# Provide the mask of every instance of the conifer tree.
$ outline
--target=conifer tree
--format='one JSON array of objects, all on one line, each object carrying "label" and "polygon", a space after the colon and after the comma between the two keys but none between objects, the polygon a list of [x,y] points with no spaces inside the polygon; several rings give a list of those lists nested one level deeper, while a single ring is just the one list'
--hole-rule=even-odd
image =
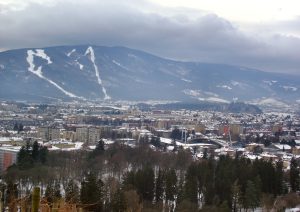
[{"label": "conifer tree", "polygon": [[232,186],[232,208],[233,212],[237,212],[240,206],[242,199],[242,194],[239,184],[238,186],[238,181],[236,180]]},{"label": "conifer tree", "polygon": [[124,177],[124,179],[122,185],[125,191],[126,190],[130,190],[135,188],[136,187],[135,184],[136,184],[135,181],[135,173],[134,171],[130,171],[126,173]]},{"label": "conifer tree", "polygon": [[138,171],[137,171],[135,179],[136,179],[136,185],[138,193],[141,195],[144,200],[147,200],[152,202],[154,197],[154,172],[152,168],[148,166]]},{"label": "conifer tree", "polygon": [[40,147],[37,141],[34,141],[33,145],[32,146],[32,153],[31,151],[32,159],[36,162],[39,158],[39,153]]},{"label": "conifer tree", "polygon": [[247,185],[244,197],[244,206],[246,209],[250,209],[249,208],[253,210],[259,205],[259,200],[257,196],[257,190],[254,183],[252,181],[248,180],[247,183]]},{"label": "conifer tree", "polygon": [[198,189],[197,172],[197,167],[195,164],[191,164],[188,168],[186,173],[184,189],[184,194],[185,198],[183,199],[186,199],[193,203],[197,203],[198,201]]},{"label": "conifer tree", "polygon": [[156,177],[155,190],[155,198],[156,202],[159,202],[163,200],[164,187],[165,177],[165,171],[164,171],[160,169],[159,168],[157,179]]},{"label": "conifer tree", "polygon": [[39,159],[42,164],[45,164],[47,161],[48,154],[48,150],[47,147],[40,147],[39,154]]},{"label": "conifer tree", "polygon": [[98,181],[94,173],[88,173],[84,180],[83,180],[81,184],[80,197],[81,203],[89,205],[89,206],[85,207],[89,210],[94,211],[102,211],[102,193],[103,183],[100,178]]},{"label": "conifer tree", "polygon": [[111,208],[113,212],[121,212],[126,211],[127,206],[126,205],[126,201],[124,193],[119,187],[113,196],[111,203]]},{"label": "conifer tree", "polygon": [[276,169],[275,167],[276,172],[275,177],[276,181],[275,182],[275,195],[280,195],[284,192],[283,185],[283,163],[280,159],[276,164]]},{"label": "conifer tree", "polygon": [[52,203],[54,202],[54,184],[51,182],[49,182],[46,187],[45,193],[45,197],[47,201],[47,202]]},{"label": "conifer tree", "polygon": [[72,180],[69,180],[67,186],[65,190],[65,201],[69,203],[78,203],[79,201],[79,188],[77,184]]},{"label": "conifer tree", "polygon": [[166,200],[173,201],[175,200],[175,196],[177,192],[177,177],[174,169],[170,169],[172,170],[168,170],[166,174],[165,185],[166,183],[165,189],[166,187]]},{"label": "conifer tree", "polygon": [[293,192],[297,191],[299,188],[300,178],[299,174],[299,170],[297,162],[295,158],[292,158],[292,159],[290,163],[290,182],[291,188]]}]

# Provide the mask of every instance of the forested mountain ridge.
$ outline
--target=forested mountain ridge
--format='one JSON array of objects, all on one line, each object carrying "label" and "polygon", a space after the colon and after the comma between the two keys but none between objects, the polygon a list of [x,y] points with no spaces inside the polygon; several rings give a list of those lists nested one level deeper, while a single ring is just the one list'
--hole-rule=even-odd
[{"label": "forested mountain ridge", "polygon": [[11,50],[0,53],[0,98],[16,100],[68,100],[72,99],[83,100],[146,100],[153,99],[157,100],[202,101],[227,103],[233,100],[262,102],[263,103],[275,103],[280,100],[294,103],[300,99],[300,76],[266,72],[243,67],[221,64],[212,64],[196,62],[183,62],[161,58],[142,51],[121,47],[113,47],[81,45],[82,46],[65,46]]}]

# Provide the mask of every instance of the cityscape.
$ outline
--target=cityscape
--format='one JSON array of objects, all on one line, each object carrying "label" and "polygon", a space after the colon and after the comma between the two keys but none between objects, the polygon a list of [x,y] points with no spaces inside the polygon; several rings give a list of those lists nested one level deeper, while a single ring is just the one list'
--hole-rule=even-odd
[{"label": "cityscape", "polygon": [[[103,140],[106,147],[117,142],[134,148],[143,143],[149,144],[154,151],[176,151],[180,148],[189,150],[195,160],[203,158],[203,155],[217,157],[227,154],[234,158],[238,154],[251,160],[259,159],[272,160],[283,160],[285,169],[289,169],[290,158],[300,156],[300,119],[299,112],[270,112],[253,114],[249,113],[235,113],[181,109],[177,110],[143,110],[139,108],[139,104],[129,103],[125,104],[117,103],[92,103],[68,102],[49,105],[32,103],[1,102],[1,111],[1,168],[2,172],[16,161],[18,150],[27,142],[37,141],[50,150],[70,151],[83,150],[93,150],[99,140]],[[9,151],[12,155],[8,156]],[[6,159],[3,155],[10,158]]]}]

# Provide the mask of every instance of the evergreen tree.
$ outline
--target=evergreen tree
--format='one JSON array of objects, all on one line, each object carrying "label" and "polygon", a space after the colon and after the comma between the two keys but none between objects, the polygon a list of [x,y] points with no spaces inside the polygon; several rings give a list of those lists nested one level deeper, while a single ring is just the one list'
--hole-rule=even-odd
[{"label": "evergreen tree", "polygon": [[42,164],[45,164],[47,161],[48,155],[48,151],[47,147],[40,147],[39,154],[39,159]]},{"label": "evergreen tree", "polygon": [[54,185],[53,196],[54,202],[56,202],[60,200],[62,196],[61,194],[60,183],[59,181],[56,181]]},{"label": "evergreen tree", "polygon": [[159,202],[163,200],[164,187],[165,177],[165,171],[164,171],[160,169],[159,168],[157,179],[156,177],[155,190],[155,198],[156,202]]},{"label": "evergreen tree", "polygon": [[97,153],[103,153],[101,152],[105,151],[104,145],[104,141],[101,139],[100,139],[97,144],[94,152]]},{"label": "evergreen tree", "polygon": [[130,171],[126,173],[124,177],[124,179],[122,185],[125,191],[126,190],[130,190],[135,189],[135,173],[134,171]]},{"label": "evergreen tree", "polygon": [[216,161],[214,160],[212,155],[211,155],[208,160],[205,176],[204,187],[203,185],[204,189],[203,190],[205,203],[206,205],[210,205],[213,204],[215,196],[216,196],[215,181],[215,173]]},{"label": "evergreen tree", "polygon": [[96,147],[90,154],[90,158],[93,158],[103,154],[103,153],[105,150],[104,146],[104,142],[101,138],[96,145]]},{"label": "evergreen tree", "polygon": [[47,160],[48,152],[48,151],[47,147],[41,147],[36,140],[31,146],[29,141],[27,141],[25,146],[22,146],[17,156],[17,164],[20,169],[28,169],[34,167],[34,166],[36,163],[40,163],[45,164]]},{"label": "evergreen tree", "polygon": [[242,194],[239,184],[238,186],[238,181],[236,180],[232,186],[232,208],[233,212],[237,212],[240,206],[242,198]]},{"label": "evergreen tree", "polygon": [[186,173],[184,189],[184,199],[186,199],[191,202],[196,204],[198,201],[198,189],[197,172],[197,168],[196,164],[191,164],[188,168]]},{"label": "evergreen tree", "polygon": [[81,203],[89,205],[89,206],[85,207],[89,210],[94,211],[102,211],[102,193],[103,183],[100,178],[98,181],[95,175],[96,174],[90,173],[88,174],[87,174],[84,180],[81,184],[80,197]]},{"label": "evergreen tree", "polygon": [[79,201],[79,188],[77,184],[72,180],[69,180],[67,186],[65,190],[65,201],[69,203],[78,203]]},{"label": "evergreen tree", "polygon": [[165,189],[166,187],[166,200],[174,201],[175,200],[175,196],[177,192],[177,177],[174,169],[172,169],[167,171],[166,176],[165,182],[166,184]]},{"label": "evergreen tree", "polygon": [[256,176],[254,179],[253,183],[254,183],[256,194],[255,194],[257,199],[257,203],[259,206],[261,198],[262,194],[262,182],[259,176]]},{"label": "evergreen tree", "polygon": [[31,154],[31,147],[29,139],[28,141],[26,141],[25,149],[28,154]]},{"label": "evergreen tree", "polygon": [[20,169],[27,169],[32,167],[33,165],[33,160],[31,156],[30,151],[27,150],[25,146],[22,146],[17,156],[17,164]]},{"label": "evergreen tree", "polygon": [[34,161],[35,161],[36,163],[39,158],[40,147],[37,141],[34,141],[33,145],[32,146],[32,152],[31,154]]},{"label": "evergreen tree", "polygon": [[164,187],[166,187],[165,191],[166,195],[166,200],[169,201],[168,203],[172,211],[174,209],[175,205],[174,201],[177,193],[177,177],[174,169],[170,169],[172,170],[168,170],[166,174],[166,178],[165,182],[166,186]]},{"label": "evergreen tree", "polygon": [[234,177],[233,174],[235,174],[231,171],[233,168],[233,159],[232,159],[228,156],[220,156],[220,158],[217,164],[215,174],[215,190],[220,202],[224,202],[225,200],[230,206],[231,204],[231,186],[234,181]]},{"label": "evergreen tree", "polygon": [[284,191],[283,186],[283,163],[281,160],[276,163],[276,169],[275,167],[276,172],[275,177],[276,178],[275,185],[275,194],[276,196],[279,195],[283,194]]},{"label": "evergreen tree", "polygon": [[54,181],[56,182],[49,182],[47,185],[45,193],[45,198],[46,198],[48,202],[52,203],[57,202],[61,199],[62,196],[61,195],[60,182],[58,181]]},{"label": "evergreen tree", "polygon": [[45,192],[45,197],[47,201],[47,202],[52,203],[54,202],[54,184],[51,182],[50,181],[47,185]]},{"label": "evergreen tree", "polygon": [[292,158],[292,159],[290,163],[290,183],[292,191],[295,192],[299,189],[300,176],[299,175],[299,170],[297,162],[295,158]]},{"label": "evergreen tree", "polygon": [[124,193],[119,187],[113,196],[111,203],[111,208],[113,212],[121,212],[126,211],[127,206],[126,205],[126,201]]},{"label": "evergreen tree", "polygon": [[148,166],[138,171],[137,171],[135,179],[136,181],[136,187],[139,194],[144,200],[147,200],[152,202],[154,197],[154,180],[155,182],[154,176],[154,172],[152,168]]},{"label": "evergreen tree", "polygon": [[150,142],[152,145],[156,147],[160,147],[160,138],[158,137],[152,136]]},{"label": "evergreen tree", "polygon": [[247,209],[252,209],[254,211],[255,208],[259,206],[259,200],[257,196],[257,190],[254,183],[252,181],[248,180],[246,189],[244,197],[244,207]]}]

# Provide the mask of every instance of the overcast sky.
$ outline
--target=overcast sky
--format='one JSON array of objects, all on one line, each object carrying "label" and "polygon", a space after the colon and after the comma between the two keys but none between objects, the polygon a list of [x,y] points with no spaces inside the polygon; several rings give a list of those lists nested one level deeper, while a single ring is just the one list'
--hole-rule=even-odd
[{"label": "overcast sky", "polygon": [[299,0],[182,0],[61,0],[0,0],[0,50],[30,47],[38,47],[60,45],[90,44],[114,46],[120,45],[147,51],[154,54],[168,58],[181,60],[232,64],[261,69],[267,71],[300,74],[300,4]]}]

